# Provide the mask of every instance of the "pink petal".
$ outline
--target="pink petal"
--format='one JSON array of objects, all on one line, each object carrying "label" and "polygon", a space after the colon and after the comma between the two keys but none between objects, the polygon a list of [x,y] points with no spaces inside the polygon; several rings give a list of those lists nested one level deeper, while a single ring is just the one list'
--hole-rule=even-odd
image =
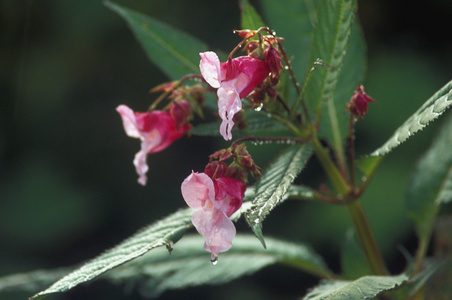
[{"label": "pink petal", "polygon": [[147,177],[146,174],[148,170],[147,159],[147,154],[152,152],[153,148],[154,149],[160,144],[161,138],[159,131],[155,129],[145,135],[145,139],[142,138],[141,146],[141,150],[136,154],[133,162],[136,168],[136,171],[139,176],[138,182],[143,185],[145,185],[147,181]]},{"label": "pink petal", "polygon": [[116,109],[117,111],[120,115],[122,119],[124,128],[127,135],[131,137],[138,138],[141,136],[139,129],[138,130],[134,112],[128,106],[124,105],[119,105]]},{"label": "pink petal", "polygon": [[235,178],[225,177],[221,177],[214,180],[218,191],[214,203],[214,207],[222,211],[228,218],[234,213],[241,207],[246,187],[245,183],[240,180]]},{"label": "pink petal", "polygon": [[234,59],[233,60],[235,67],[243,74],[247,74],[248,80],[247,85],[242,88],[237,90],[240,95],[240,98],[244,98],[269,75],[270,70],[266,62],[252,57],[246,56],[242,56]]},{"label": "pink petal", "polygon": [[211,258],[214,259],[220,252],[224,252],[230,249],[232,245],[232,241],[236,234],[236,230],[232,221],[228,218],[219,210],[205,211],[201,209],[194,212],[192,216],[192,222],[199,233],[206,238],[204,245],[204,250],[211,252]]},{"label": "pink petal", "polygon": [[139,176],[138,182],[142,185],[146,185],[147,179],[147,178],[146,174],[148,170],[147,159],[147,152],[140,150],[135,156],[133,163],[136,167],[136,171]]},{"label": "pink petal", "polygon": [[183,182],[181,187],[182,195],[188,206],[192,208],[203,208],[206,206],[212,206],[212,202],[215,198],[215,191],[212,179],[204,173],[192,172]]},{"label": "pink petal", "polygon": [[223,83],[221,87],[217,90],[218,100],[219,115],[222,120],[220,127],[220,132],[225,140],[232,140],[232,128],[234,124],[233,119],[234,115],[241,110],[242,104],[240,100],[239,95],[235,89],[231,86]]},{"label": "pink petal", "polygon": [[[148,141],[149,141],[151,146],[148,147],[148,154],[158,152],[163,150],[171,144],[177,139],[183,136],[186,130],[178,130],[176,127],[176,123],[169,112],[163,111],[152,111],[146,124],[148,131],[143,134],[143,138]],[[159,140],[156,143],[151,141],[155,139]]]},{"label": "pink petal", "polygon": [[210,51],[200,53],[201,60],[200,63],[200,70],[202,75],[206,82],[214,88],[219,88],[221,80],[220,66],[220,62],[218,57],[215,52]]}]

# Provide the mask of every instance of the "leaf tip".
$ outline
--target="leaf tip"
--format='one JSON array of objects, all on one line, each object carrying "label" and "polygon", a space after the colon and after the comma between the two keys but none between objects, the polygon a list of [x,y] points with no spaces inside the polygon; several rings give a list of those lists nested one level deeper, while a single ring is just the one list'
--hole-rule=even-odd
[{"label": "leaf tip", "polygon": [[262,225],[260,223],[256,223],[252,228],[255,235],[261,243],[264,249],[268,249],[266,247],[266,244],[263,236],[262,229]]}]

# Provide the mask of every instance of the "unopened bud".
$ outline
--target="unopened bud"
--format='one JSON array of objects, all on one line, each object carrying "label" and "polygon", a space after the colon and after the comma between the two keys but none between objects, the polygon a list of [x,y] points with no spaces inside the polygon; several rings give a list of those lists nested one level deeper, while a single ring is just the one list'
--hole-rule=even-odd
[{"label": "unopened bud", "polygon": [[360,115],[362,119],[367,113],[368,103],[371,102],[375,102],[375,100],[373,99],[364,92],[364,88],[361,84],[355,91],[351,99],[347,104],[347,108],[351,113],[354,117],[355,121]]}]

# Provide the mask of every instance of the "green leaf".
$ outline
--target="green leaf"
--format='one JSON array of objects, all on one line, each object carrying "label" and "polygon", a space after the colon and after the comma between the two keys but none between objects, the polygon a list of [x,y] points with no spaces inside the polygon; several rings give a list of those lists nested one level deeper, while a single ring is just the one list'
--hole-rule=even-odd
[{"label": "green leaf", "polygon": [[[273,119],[269,117],[265,113],[253,111],[246,111],[245,113],[248,125],[247,129],[238,131],[236,126],[233,129],[233,134],[239,134],[244,133],[247,135],[255,135],[259,133],[267,132],[283,131],[287,129],[280,123]],[[193,135],[208,136],[220,136],[219,130],[220,124],[219,122],[214,122],[212,123],[206,123],[200,124],[192,128],[191,132]]]},{"label": "green leaf", "polygon": [[[161,248],[148,253],[103,275],[98,279],[106,279],[121,283],[126,282],[129,286],[135,282],[139,285],[140,291],[148,297],[155,297],[166,290],[206,284],[220,284],[228,282],[240,277],[254,273],[260,269],[272,264],[279,263],[299,269],[318,277],[328,278],[333,276],[320,256],[307,245],[297,243],[291,243],[271,238],[267,238],[268,250],[263,249],[258,241],[250,235],[237,235],[234,239],[232,248],[227,252],[220,255],[218,263],[214,266],[210,262],[209,255],[203,248],[204,238],[199,235],[190,235],[183,238],[169,256],[165,249]],[[28,290],[35,286],[40,286],[44,283],[48,283],[53,279],[61,274],[61,270],[43,270],[22,274],[18,274],[0,278],[0,291],[13,290]]]},{"label": "green leaf", "polygon": [[218,122],[211,122],[209,123],[204,123],[197,125],[191,129],[190,133],[194,135],[203,136],[210,136],[219,137],[220,135],[219,131],[220,123]]},{"label": "green leaf", "polygon": [[59,269],[47,270],[38,270],[26,273],[15,274],[6,276],[0,277],[0,292],[17,291],[26,291],[31,293],[43,288],[54,282],[63,276],[67,274],[70,270],[69,268],[57,268]]},{"label": "green leaf", "polygon": [[[407,299],[411,297],[424,286],[429,281],[433,283],[432,285],[438,287],[438,283],[441,283],[442,280],[450,290],[450,284],[447,279],[451,276],[446,272],[449,271],[450,273],[451,267],[450,260],[444,259],[432,259],[427,261],[422,271],[410,280],[410,287],[408,295],[403,299]],[[441,287],[439,293],[447,291],[447,290]],[[435,298],[431,297],[434,299],[442,299],[440,298]]]},{"label": "green leaf", "polygon": [[354,281],[333,281],[331,280],[325,281],[320,285],[315,288],[302,299],[304,300],[323,300],[356,299],[372,299],[382,292],[392,290],[398,288],[408,280],[407,276],[403,274],[396,276],[368,276],[362,277]]},{"label": "green leaf", "polygon": [[310,188],[305,186],[299,185],[291,185],[284,197],[286,199],[290,199],[294,198],[306,200],[314,200],[315,198],[314,191]]},{"label": "green leaf", "polygon": [[356,160],[355,164],[357,168],[365,174],[365,176],[369,176],[372,172],[374,172],[377,167],[381,162],[382,161],[381,157],[365,156],[357,160]]},{"label": "green leaf", "polygon": [[[339,77],[339,72],[343,66],[349,43],[350,35],[356,8],[356,0],[326,0],[320,2],[317,11],[317,22],[313,34],[313,39],[310,47],[308,59],[307,68],[310,69],[317,58],[330,67],[317,67],[315,71],[311,76],[309,84],[306,88],[306,101],[308,106],[311,111],[318,115],[325,104],[330,111],[330,103],[334,103],[334,94]],[[334,111],[327,114],[337,114]]]},{"label": "green leaf", "polygon": [[452,80],[451,80],[431,97],[411,116],[398,128],[385,144],[380,147],[371,154],[373,156],[385,155],[405,141],[417,132],[421,130],[434,120],[444,113],[452,104]]},{"label": "green leaf", "polygon": [[317,276],[326,277],[332,276],[323,260],[310,248],[302,244],[297,244],[269,238],[267,250],[263,249],[259,243],[251,235],[237,235],[234,239],[232,249],[220,255],[217,265],[212,265],[209,259],[209,255],[202,247],[205,239],[201,236],[185,236],[170,255],[162,249],[158,249],[140,258],[109,273],[108,277],[121,282],[137,278],[141,278],[140,289],[145,297],[155,297],[169,289],[179,289],[191,286],[197,286],[207,284],[214,285],[226,283],[240,277],[254,273],[260,269],[276,263],[280,263],[295,267]]},{"label": "green leaf", "polygon": [[426,243],[430,236],[439,208],[442,203],[450,202],[452,198],[452,117],[449,117],[430,148],[421,159],[417,167],[409,186],[407,197],[407,208],[409,217],[414,221],[416,230],[419,236],[421,242]]},{"label": "green leaf", "polygon": [[192,73],[199,73],[199,63],[200,59],[199,54],[207,49],[206,45],[197,39],[181,31],[175,29],[163,23],[142,14],[113,3],[106,1],[105,5],[113,10],[126,20],[129,26],[147,54],[148,58],[166,74],[170,79],[175,80]]},{"label": "green leaf", "polygon": [[172,245],[180,239],[187,229],[191,227],[191,219],[192,209],[185,209],[177,212],[156,223],[144,228],[140,231],[120,244],[87,263],[64,277],[45,290],[33,296],[34,299],[48,294],[65,291],[71,289],[79,284],[93,279],[105,272],[122,264],[132,260],[140,256],[157,247],[165,246],[170,250]]},{"label": "green leaf", "polygon": [[284,200],[284,196],[287,191],[310,157],[312,153],[312,144],[306,144],[304,145],[296,145],[288,148],[266,169],[256,186],[255,198],[252,203],[252,208],[245,214],[248,223],[265,248],[265,244],[262,233],[262,223],[266,216],[279,204]]},{"label": "green leaf", "polygon": [[372,273],[364,253],[360,244],[353,229],[350,229],[347,233],[343,243],[342,244],[341,255],[342,277],[345,279],[352,279],[367,275]]},{"label": "green leaf", "polygon": [[356,18],[351,29],[350,44],[337,80],[337,84],[334,93],[334,98],[326,99],[326,104],[323,108],[322,117],[319,136],[326,138],[334,147],[337,152],[343,152],[344,146],[344,140],[349,134],[349,122],[350,114],[345,112],[346,105],[350,100],[354,91],[363,81],[366,67],[366,60],[365,55],[366,49],[360,26]]},{"label": "green leaf", "polygon": [[311,66],[307,67],[308,53],[312,31],[316,17],[315,6],[318,1],[280,0],[276,1],[272,0],[262,0],[263,13],[271,29],[279,36],[285,38],[282,43],[290,61],[295,75],[298,81],[302,81],[307,71]]},{"label": "green leaf", "polygon": [[266,26],[262,20],[260,16],[252,5],[249,4],[248,0],[241,0],[240,2],[241,16],[241,28],[243,29],[256,30],[260,28],[260,27],[264,27]]}]

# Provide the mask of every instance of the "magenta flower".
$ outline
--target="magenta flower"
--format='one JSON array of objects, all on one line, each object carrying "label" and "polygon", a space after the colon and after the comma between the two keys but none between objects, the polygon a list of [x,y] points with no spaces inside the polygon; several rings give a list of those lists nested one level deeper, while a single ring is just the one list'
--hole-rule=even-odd
[{"label": "magenta flower", "polygon": [[220,126],[220,132],[225,140],[232,140],[232,128],[234,124],[233,119],[234,115],[241,110],[242,106],[240,99],[245,97],[268,76],[270,71],[266,62],[252,57],[244,56],[231,59],[224,63],[220,63],[218,56],[213,52],[208,51],[200,54],[201,58],[200,65],[201,74],[208,84],[214,88],[217,88],[219,116],[221,117],[222,123]]},{"label": "magenta flower", "polygon": [[[164,111],[150,111],[144,113],[134,112],[128,107],[124,105],[120,105],[116,109],[121,116],[126,134],[131,137],[141,139],[141,150],[135,156],[133,162],[139,177],[138,182],[145,186],[147,179],[146,174],[148,170],[147,160],[147,154],[149,154],[164,150],[173,142],[183,136],[186,131],[190,129],[190,125],[186,123],[186,118],[187,114],[183,113],[174,113],[173,109],[170,111],[174,114]],[[181,115],[185,120],[175,120],[174,115]],[[187,108],[186,101],[182,101],[182,106]],[[179,106],[176,111],[180,110]]]},{"label": "magenta flower", "polygon": [[183,182],[181,188],[182,194],[184,199],[188,205],[195,210],[192,215],[192,222],[198,232],[206,238],[204,245],[205,250],[211,252],[211,260],[214,261],[220,252],[224,252],[230,249],[232,245],[232,241],[236,233],[234,223],[228,218],[241,207],[244,194],[246,187],[244,183],[238,179],[227,177],[222,177],[212,180],[207,174],[203,173],[192,172]]}]

